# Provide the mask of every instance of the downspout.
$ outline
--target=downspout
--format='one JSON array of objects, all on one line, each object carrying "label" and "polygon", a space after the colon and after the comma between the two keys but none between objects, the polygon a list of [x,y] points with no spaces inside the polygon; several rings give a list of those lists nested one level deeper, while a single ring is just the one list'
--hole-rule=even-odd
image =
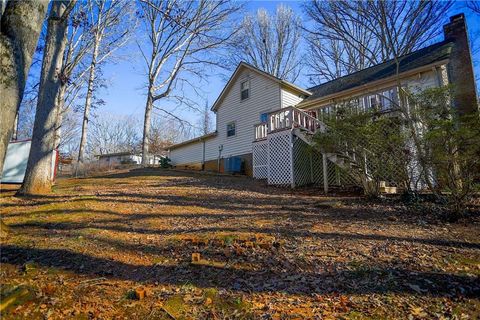
[{"label": "downspout", "polygon": [[202,164],[202,171],[205,171],[205,153],[206,149],[205,144],[205,140],[202,140],[203,145],[203,149]]},{"label": "downspout", "polygon": [[218,149],[219,153],[218,152],[217,168],[217,172],[220,173],[220,168],[221,154],[223,149],[223,145],[219,145]]}]

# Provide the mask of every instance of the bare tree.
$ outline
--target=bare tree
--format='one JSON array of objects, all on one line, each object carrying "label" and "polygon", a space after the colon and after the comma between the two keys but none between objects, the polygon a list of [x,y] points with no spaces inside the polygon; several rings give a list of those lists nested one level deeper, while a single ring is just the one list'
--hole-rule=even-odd
[{"label": "bare tree", "polygon": [[2,70],[0,73],[0,90],[1,94],[0,105],[0,172],[2,172],[7,146],[11,137],[15,120],[24,92],[27,77],[32,61],[42,26],[48,6],[48,1],[36,0],[38,1],[2,1],[1,12],[0,49],[2,53]]},{"label": "bare tree", "polygon": [[235,66],[241,61],[247,62],[258,68],[279,78],[294,82],[298,77],[300,73],[301,60],[300,51],[301,29],[301,21],[291,8],[284,5],[277,6],[275,15],[271,17],[265,9],[259,9],[255,16],[249,15],[244,18],[239,31],[230,43],[230,64]]},{"label": "bare tree", "polygon": [[327,2],[313,1],[304,7],[307,14],[313,22],[312,27],[306,29],[309,52],[306,61],[311,70],[310,76],[312,82],[330,81],[339,77],[365,68],[371,65],[379,63],[383,59],[379,42],[375,37],[369,26],[365,24],[361,17],[360,2],[355,2],[344,4],[340,2]]},{"label": "bare tree", "polygon": [[467,7],[472,11],[477,14],[480,14],[480,2],[478,1],[467,1]]},{"label": "bare tree", "polygon": [[[478,57],[478,53],[480,53],[480,31],[477,31],[474,35],[470,37],[472,52],[473,63],[476,68],[480,64],[480,60]],[[467,8],[471,10],[477,17],[480,17],[480,2],[478,1],[468,1],[467,4]],[[476,71],[475,79],[476,77],[477,91],[477,95],[479,95],[480,97],[480,73]]]},{"label": "bare tree", "polygon": [[76,1],[57,1],[52,4],[48,20],[47,35],[42,64],[37,107],[31,145],[30,153],[24,180],[21,188],[19,189],[18,194],[39,194],[51,192],[52,179],[51,160],[53,155],[55,134],[55,127],[57,116],[56,100],[63,80],[61,74],[63,58],[67,37],[68,17],[74,6]]},{"label": "bare tree", "polygon": [[93,48],[89,68],[89,75],[86,95],[85,99],[81,138],[79,146],[79,150],[75,172],[77,173],[79,166],[82,165],[87,142],[87,133],[95,81],[96,73],[98,65],[126,42],[130,33],[131,27],[128,22],[129,16],[132,10],[131,2],[125,1],[121,1],[89,0],[89,10],[94,18],[93,39]]},{"label": "bare tree", "polygon": [[[225,44],[231,34],[228,24],[229,18],[238,10],[238,6],[227,0],[214,1],[210,0],[189,1],[173,0],[158,0],[152,1],[142,0],[140,4],[141,14],[147,33],[147,44],[138,44],[139,49],[146,64],[148,79],[142,145],[142,165],[148,164],[150,149],[151,121],[152,111],[156,103],[170,96],[173,90],[180,85],[187,85],[193,88],[197,85],[192,80],[196,77],[202,77],[206,64],[211,64],[212,60],[206,53],[218,48]],[[162,111],[169,112],[163,108]]]},{"label": "bare tree", "polygon": [[201,114],[199,120],[198,118],[198,123],[197,127],[199,132],[199,135],[205,135],[212,132],[214,128],[214,125],[212,116],[213,114],[208,104],[208,101],[206,101],[204,107],[201,111]]},{"label": "bare tree", "polygon": [[[306,28],[310,49],[309,59],[312,70],[311,76],[318,77],[322,80],[328,80],[343,75],[401,56],[425,46],[438,36],[442,30],[441,26],[445,17],[444,13],[452,6],[452,1],[383,1],[379,0],[371,1],[327,1],[313,0],[305,5],[305,11],[312,21],[311,27]],[[318,65],[312,64],[313,60]],[[324,72],[318,70],[330,70]]]},{"label": "bare tree", "polygon": [[71,108],[67,108],[61,112],[63,112],[62,119],[62,133],[60,137],[59,145],[62,146],[60,150],[62,154],[68,155],[72,157],[78,152],[78,142],[80,138],[81,128],[81,120],[76,112]]},{"label": "bare tree", "polygon": [[190,129],[192,127],[186,127],[175,119],[157,116],[152,119],[151,127],[150,146],[151,154],[155,155],[159,155],[163,154],[168,147],[174,144],[191,138]]},{"label": "bare tree", "polygon": [[87,148],[90,155],[111,153],[116,152],[132,152],[137,150],[140,143],[140,138],[138,129],[140,123],[137,118],[130,116],[118,116],[104,113],[93,119],[92,123],[91,132],[88,143]]}]

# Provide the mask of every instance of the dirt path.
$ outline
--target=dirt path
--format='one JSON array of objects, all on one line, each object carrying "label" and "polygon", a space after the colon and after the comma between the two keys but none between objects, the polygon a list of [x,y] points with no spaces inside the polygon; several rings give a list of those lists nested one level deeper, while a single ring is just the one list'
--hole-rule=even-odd
[{"label": "dirt path", "polygon": [[[441,318],[474,319],[480,316],[480,231],[478,217],[452,224],[444,224],[419,214],[413,214],[404,206],[373,205],[351,197],[323,197],[318,190],[289,190],[270,187],[243,177],[221,177],[162,170],[135,170],[96,178],[60,180],[52,196],[23,199],[13,197],[14,189],[2,189],[2,217],[14,233],[1,242],[1,281],[3,298],[15,290],[24,290],[22,303],[4,310],[3,319],[57,319],[221,319],[225,318],[282,319],[318,319]],[[191,265],[191,253],[200,253],[203,265]],[[146,296],[140,300],[135,298],[145,292]]]}]

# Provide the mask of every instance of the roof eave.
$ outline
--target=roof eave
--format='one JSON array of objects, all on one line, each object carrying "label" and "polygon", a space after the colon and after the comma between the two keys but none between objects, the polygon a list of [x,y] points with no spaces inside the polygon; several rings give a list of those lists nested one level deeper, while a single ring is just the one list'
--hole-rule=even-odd
[{"label": "roof eave", "polygon": [[171,146],[165,149],[170,151],[170,150],[182,147],[189,144],[206,140],[213,137],[217,136],[218,132],[216,131],[202,136],[185,141]]},{"label": "roof eave", "polygon": [[[377,86],[382,83],[390,82],[398,76],[396,75],[384,78],[345,90],[333,93],[326,96],[319,97],[309,101],[301,102],[296,106],[299,108],[307,108],[317,104],[343,96],[353,95],[358,92],[363,91],[368,88]],[[432,67],[444,65],[448,63],[450,59],[445,59],[421,67],[406,71],[398,75],[402,78],[402,79],[423,71],[430,70]]]}]

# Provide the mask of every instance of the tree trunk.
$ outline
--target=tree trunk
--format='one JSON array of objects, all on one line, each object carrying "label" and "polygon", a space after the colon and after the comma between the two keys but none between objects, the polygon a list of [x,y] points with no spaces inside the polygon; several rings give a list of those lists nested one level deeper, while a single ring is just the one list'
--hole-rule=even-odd
[{"label": "tree trunk", "polygon": [[98,54],[99,50],[99,46],[101,39],[98,35],[95,39],[94,49],[92,55],[92,59],[90,67],[90,74],[89,76],[87,93],[85,101],[83,122],[82,125],[82,131],[77,162],[75,170],[75,176],[78,176],[79,170],[83,167],[84,157],[85,150],[87,142],[87,133],[90,111],[93,92],[93,88],[95,79],[95,72]]},{"label": "tree trunk", "polygon": [[48,21],[46,45],[44,50],[37,106],[32,138],[32,142],[24,180],[22,186],[18,192],[19,195],[42,194],[51,192],[52,180],[52,160],[54,149],[55,133],[58,111],[58,103],[56,103],[62,84],[62,77],[61,73],[67,33],[68,23],[68,17],[65,16],[67,6],[72,5],[69,1],[59,1],[53,3]]},{"label": "tree trunk", "polygon": [[66,84],[62,84],[62,85],[59,92],[57,96],[55,109],[58,110],[57,115],[55,127],[54,148],[54,149],[58,149],[60,145],[61,141],[62,124],[63,120],[63,115],[65,111],[64,109],[64,105],[65,101],[64,102],[67,87]]},{"label": "tree trunk", "polygon": [[19,110],[17,110],[17,112],[15,116],[12,134],[11,140],[14,141],[16,141],[18,138],[18,128],[19,114]]},{"label": "tree trunk", "polygon": [[14,120],[21,102],[23,96],[26,80],[31,64],[47,9],[48,7],[48,1],[38,0],[32,1],[9,1],[4,9],[2,4],[1,26],[0,41],[0,46],[2,71],[0,73],[0,90],[1,94],[0,103],[0,174],[3,170],[4,160],[8,143],[12,135]]},{"label": "tree trunk", "polygon": [[149,163],[148,159],[149,157],[150,132],[151,126],[151,115],[153,107],[153,96],[151,92],[149,91],[146,104],[145,112],[144,125],[142,145],[142,165],[146,167]]}]

